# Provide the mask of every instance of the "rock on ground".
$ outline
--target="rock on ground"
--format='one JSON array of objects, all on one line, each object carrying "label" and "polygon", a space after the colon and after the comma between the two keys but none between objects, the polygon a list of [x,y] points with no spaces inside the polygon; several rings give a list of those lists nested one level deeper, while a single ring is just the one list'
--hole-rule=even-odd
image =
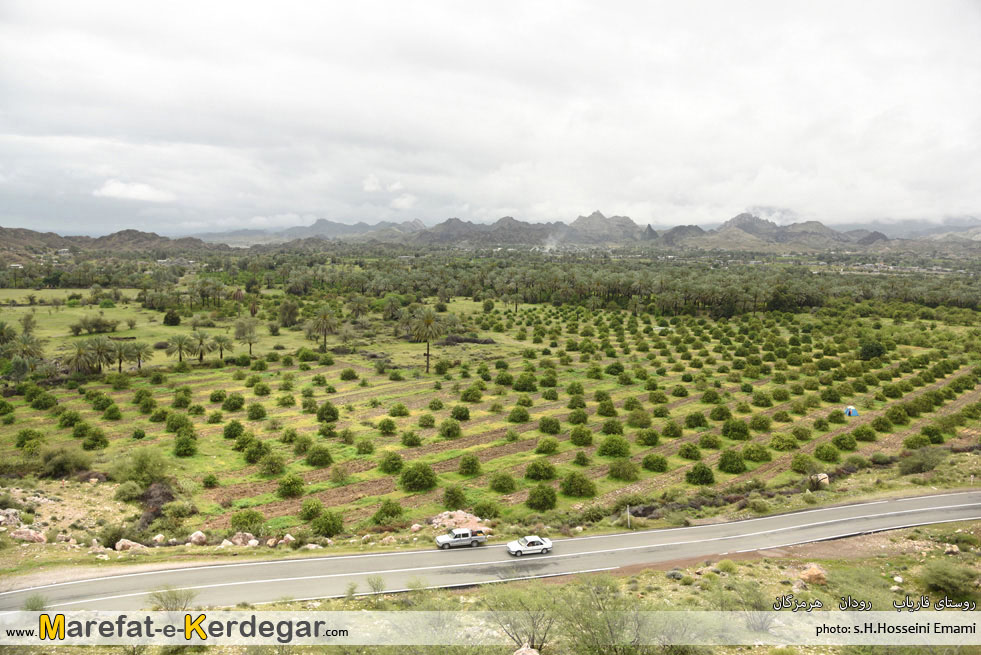
[{"label": "rock on ground", "polygon": [[188,539],[188,543],[193,545],[200,546],[207,544],[207,537],[202,531],[196,531],[190,535]]},{"label": "rock on ground", "polygon": [[20,528],[11,532],[10,535],[12,539],[33,543],[46,543],[47,541],[46,537],[43,533],[27,528]]},{"label": "rock on ground", "polygon": [[0,510],[0,526],[4,526],[17,528],[22,525],[20,518],[20,510],[13,508],[8,508]]},{"label": "rock on ground", "polygon": [[452,529],[456,528],[473,529],[479,528],[486,529],[481,518],[462,510],[455,511],[445,511],[435,516],[430,522],[433,527],[437,529]]},{"label": "rock on ground", "polygon": [[236,532],[231,538],[232,543],[237,546],[244,546],[249,544],[249,542],[255,539],[254,535],[250,533],[244,532]]},{"label": "rock on ground", "polygon": [[124,538],[117,541],[114,547],[116,551],[120,551],[139,550],[145,549],[145,546],[141,544]]},{"label": "rock on ground", "polygon": [[825,570],[816,564],[809,564],[807,568],[800,573],[799,578],[809,584],[816,584],[823,585],[827,583],[827,574]]}]

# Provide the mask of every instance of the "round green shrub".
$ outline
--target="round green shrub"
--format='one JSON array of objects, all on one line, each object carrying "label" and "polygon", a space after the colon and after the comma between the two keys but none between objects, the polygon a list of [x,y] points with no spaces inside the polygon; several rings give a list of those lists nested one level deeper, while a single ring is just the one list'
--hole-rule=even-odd
[{"label": "round green shrub", "polygon": [[435,473],[429,465],[422,462],[416,462],[403,469],[400,478],[400,485],[407,491],[417,492],[429,490],[437,486],[437,478]]},{"label": "round green shrub", "polygon": [[646,455],[642,461],[642,467],[647,470],[654,472],[667,472],[668,464],[667,458],[659,454],[651,453]]},{"label": "round green shrub", "polygon": [[535,486],[529,491],[529,495],[526,501],[526,505],[532,509],[543,511],[554,509],[557,503],[557,494],[555,489],[549,485],[543,483]]}]

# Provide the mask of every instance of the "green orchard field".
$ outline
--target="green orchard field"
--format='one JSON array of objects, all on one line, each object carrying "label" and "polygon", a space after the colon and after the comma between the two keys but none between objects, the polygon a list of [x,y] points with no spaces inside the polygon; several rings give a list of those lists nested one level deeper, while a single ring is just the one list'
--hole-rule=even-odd
[{"label": "green orchard field", "polygon": [[[432,343],[432,372],[425,373],[425,345],[397,335],[394,323],[372,313],[356,320],[345,334],[328,336],[326,353],[298,327],[260,335],[250,358],[241,343],[221,361],[217,352],[179,362],[160,348],[140,371],[125,363],[123,376],[96,376],[79,384],[41,389],[25,383],[8,389],[0,433],[0,453],[9,472],[34,474],[46,452],[82,452],[84,476],[102,471],[121,482],[132,455],[156,452],[177,495],[170,509],[149,518],[134,538],[160,533],[182,540],[196,528],[218,535],[233,531],[232,517],[249,508],[261,512],[262,534],[310,531],[314,500],[343,517],[343,532],[403,529],[446,509],[467,508],[512,523],[532,523],[548,516],[569,524],[594,522],[621,499],[672,498],[691,491],[763,489],[767,494],[800,493],[815,473],[845,474],[896,466],[898,453],[925,460],[938,444],[976,445],[979,415],[976,360],[957,347],[964,327],[923,320],[897,325],[889,320],[827,314],[761,314],[720,321],[546,305],[498,306],[488,311],[479,303],[455,298],[445,309],[458,319],[456,344]],[[109,336],[158,343],[192,331],[187,319],[178,326],[163,325],[162,313],[138,307],[126,294],[113,307],[13,306],[3,310],[7,322],[33,312],[47,352],[56,353],[88,335],[71,336],[70,324],[95,313],[120,324]],[[411,491],[403,473],[420,462],[435,474],[435,481]],[[233,319],[199,320],[199,331],[233,337]],[[882,347],[864,359],[861,344],[871,340]],[[844,416],[847,405],[856,406],[859,416]],[[22,291],[4,298],[21,302]]]}]

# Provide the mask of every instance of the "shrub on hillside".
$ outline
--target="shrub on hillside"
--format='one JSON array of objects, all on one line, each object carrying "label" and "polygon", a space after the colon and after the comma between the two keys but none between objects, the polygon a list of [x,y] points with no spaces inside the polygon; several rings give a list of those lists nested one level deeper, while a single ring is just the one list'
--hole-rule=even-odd
[{"label": "shrub on hillside", "polygon": [[719,470],[726,473],[735,474],[744,473],[747,469],[742,455],[739,451],[732,449],[727,449],[720,454],[718,465]]},{"label": "shrub on hillside", "polygon": [[708,466],[701,462],[697,462],[686,474],[685,478],[687,483],[695,485],[708,485],[714,483],[714,475],[712,471]]},{"label": "shrub on hillside", "polygon": [[553,464],[546,459],[535,460],[528,464],[525,470],[525,477],[532,480],[550,480],[556,478],[556,470]]},{"label": "shrub on hillside", "polygon": [[642,465],[644,469],[654,472],[663,472],[667,471],[668,465],[667,459],[662,455],[652,453],[647,455],[646,455],[642,461]]},{"label": "shrub on hillside", "polygon": [[422,491],[426,491],[435,487],[437,483],[437,478],[435,473],[428,464],[421,462],[416,462],[403,469],[400,478],[400,485],[407,491],[415,492]]},{"label": "shrub on hillside", "polygon": [[548,485],[543,483],[535,486],[529,491],[529,495],[526,501],[527,506],[538,511],[545,511],[555,508],[557,501],[557,494],[555,489]]},{"label": "shrub on hillside", "polygon": [[625,438],[619,435],[610,435],[603,440],[597,451],[597,455],[608,457],[617,457],[619,458],[628,457],[630,453],[630,444]]},{"label": "shrub on hillside", "polygon": [[639,477],[639,467],[632,461],[625,458],[621,458],[610,463],[608,470],[608,476],[612,479],[629,482],[636,481]]},{"label": "shrub on hillside", "polygon": [[497,472],[490,477],[489,484],[489,488],[494,491],[500,493],[512,493],[517,487],[515,480],[511,475],[505,472]]}]

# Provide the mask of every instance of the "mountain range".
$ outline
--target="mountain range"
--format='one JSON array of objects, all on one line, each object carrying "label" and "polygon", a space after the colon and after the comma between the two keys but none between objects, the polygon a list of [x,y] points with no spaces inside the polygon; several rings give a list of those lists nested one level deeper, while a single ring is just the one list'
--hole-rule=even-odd
[{"label": "mountain range", "polygon": [[[831,228],[817,221],[807,221],[782,225],[749,213],[741,213],[709,231],[696,225],[682,225],[658,232],[649,225],[642,226],[625,216],[608,216],[597,211],[569,222],[532,223],[505,216],[492,223],[479,223],[452,218],[427,228],[421,221],[344,224],[321,219],[309,226],[295,227],[276,232],[249,230],[194,235],[202,240],[241,246],[259,244],[287,243],[292,240],[314,238],[390,242],[409,244],[476,247],[503,246],[540,247],[544,248],[606,246],[635,244],[666,248],[776,252],[808,252],[828,250],[863,250],[910,244],[908,240],[897,241],[876,230],[859,228],[842,231]],[[963,243],[981,238],[968,230],[963,233],[958,231],[921,237],[923,241],[954,241]]]},{"label": "mountain range", "polygon": [[63,236],[20,228],[0,228],[0,254],[22,257],[63,248],[95,251],[172,253],[202,251],[229,251],[234,247],[254,246],[309,249],[326,240],[390,243],[404,245],[474,248],[513,247],[556,249],[626,246],[657,250],[745,251],[766,253],[871,252],[907,252],[947,254],[976,253],[981,249],[981,227],[971,220],[945,225],[946,230],[904,239],[889,238],[884,232],[863,227],[839,231],[814,220],[781,225],[748,212],[742,213],[709,230],[696,225],[683,225],[657,231],[649,225],[641,226],[627,216],[607,216],[597,211],[569,222],[532,223],[507,216],[489,224],[451,218],[429,228],[419,221],[344,224],[320,218],[309,226],[297,226],[278,231],[246,229],[176,238],[131,229],[100,237]]},{"label": "mountain range", "polygon": [[23,228],[10,228],[0,227],[0,255],[4,255],[16,261],[38,254],[55,252],[61,250],[80,251],[131,252],[157,253],[162,256],[197,251],[231,251],[227,245],[220,243],[209,243],[194,237],[169,238],[155,233],[129,229],[98,237],[84,236],[64,236],[51,232],[40,232]]}]

